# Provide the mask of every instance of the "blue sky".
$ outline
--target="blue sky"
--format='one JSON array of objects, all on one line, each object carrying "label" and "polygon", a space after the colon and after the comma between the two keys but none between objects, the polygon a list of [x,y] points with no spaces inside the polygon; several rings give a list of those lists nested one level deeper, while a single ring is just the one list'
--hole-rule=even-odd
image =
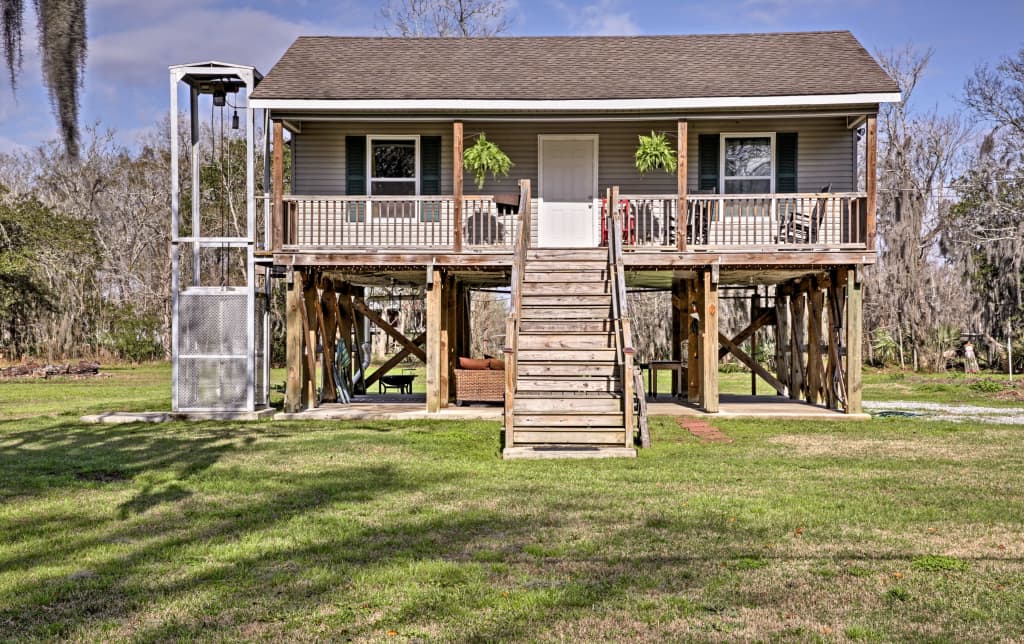
[{"label": "blue sky", "polygon": [[[953,109],[965,77],[979,64],[993,62],[1024,47],[1024,0],[955,2],[939,0],[725,0],[654,2],[639,0],[510,0],[513,35],[710,33],[850,29],[870,51],[895,49],[908,44],[935,50],[932,64],[915,97],[917,105]],[[116,130],[120,141],[129,144],[167,112],[167,65],[210,59],[252,64],[266,72],[296,36],[306,34],[368,35],[381,33],[378,10],[384,0],[339,0],[327,3],[308,0],[265,0],[247,3],[212,0],[88,0],[89,54],[82,105],[82,124],[97,123]],[[35,15],[26,16],[25,63],[15,96],[4,73],[0,78],[0,152],[35,145],[56,135],[56,128],[41,83],[35,40]]]}]

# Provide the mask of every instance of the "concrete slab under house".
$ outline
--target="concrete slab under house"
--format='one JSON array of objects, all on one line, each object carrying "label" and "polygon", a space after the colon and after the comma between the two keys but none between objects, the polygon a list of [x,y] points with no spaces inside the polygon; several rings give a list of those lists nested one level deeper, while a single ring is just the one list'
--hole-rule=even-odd
[{"label": "concrete slab under house", "polygon": [[[178,212],[180,184],[175,173],[172,207],[175,282],[175,411],[254,410],[267,404],[269,387],[268,306],[273,282],[286,283],[287,376],[283,417],[479,417],[482,413],[503,421],[506,456],[628,454],[647,444],[646,417],[652,413],[764,417],[861,418],[861,273],[875,261],[877,112],[881,103],[899,101],[899,88],[850,32],[628,37],[432,38],[301,37],[264,77],[250,67],[210,63],[171,67],[172,108],[186,89],[193,132],[210,104],[244,111],[251,219],[243,236],[210,229],[197,199],[188,218]],[[664,317],[671,320],[671,348],[659,361],[641,366],[627,293],[635,288],[669,292]],[[508,306],[500,359],[473,362],[472,296],[483,291],[501,293]],[[719,396],[719,362],[730,355],[771,387],[770,395],[743,399]],[[726,334],[720,320],[720,293],[725,290],[750,299],[750,320],[737,334]],[[398,288],[421,296],[422,318],[412,326],[400,322],[378,293]],[[673,403],[646,399],[642,367],[671,370]],[[264,123],[267,193],[255,195],[252,159],[256,115]],[[507,175],[480,174],[473,160],[488,142],[512,162]],[[387,337],[396,354],[372,367],[366,359],[370,330]],[[425,365],[425,395],[411,394],[400,372],[412,362]],[[245,271],[216,268],[232,248],[244,256]],[[639,171],[636,151],[659,152],[650,172]],[[771,359],[754,350],[758,337],[772,339]],[[367,395],[375,384],[402,392],[380,398]],[[200,137],[193,133],[189,152],[197,159]],[[461,407],[469,402],[492,402],[496,407]]]}]

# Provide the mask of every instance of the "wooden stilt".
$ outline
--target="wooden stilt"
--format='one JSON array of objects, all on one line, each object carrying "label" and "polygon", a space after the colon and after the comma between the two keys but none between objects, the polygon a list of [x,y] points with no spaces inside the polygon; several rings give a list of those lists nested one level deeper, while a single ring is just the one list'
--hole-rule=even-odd
[{"label": "wooden stilt", "polygon": [[306,398],[313,407],[318,407],[316,368],[317,363],[318,329],[317,323],[319,306],[317,295],[316,277],[312,274],[307,274],[303,284],[303,292],[304,306],[301,311],[305,337],[305,346],[306,362],[308,366],[308,375],[305,380]]},{"label": "wooden stilt", "polygon": [[337,402],[337,383],[335,378],[336,362],[336,348],[338,324],[338,315],[337,296],[334,290],[333,282],[329,279],[322,280],[321,306],[324,327],[323,338],[324,373],[322,398],[324,402]]},{"label": "wooden stilt", "polygon": [[350,366],[346,372],[339,375],[345,380],[350,392],[352,391],[353,370],[356,365],[356,359],[353,340],[353,325],[354,315],[349,285],[345,282],[338,290],[337,302],[338,306],[338,325],[340,341],[344,344],[350,358]]},{"label": "wooden stilt", "polygon": [[686,282],[686,314],[683,321],[684,329],[687,339],[688,368],[687,375],[687,401],[696,404],[700,402],[701,378],[701,372],[699,348],[699,328],[695,329],[692,314],[698,311],[700,296],[696,281],[691,280]]},{"label": "wooden stilt", "polygon": [[718,370],[718,286],[716,277],[710,269],[700,273],[701,289],[700,335],[701,391],[701,405],[706,413],[717,413],[719,409]]},{"label": "wooden stilt", "polygon": [[[371,344],[367,331],[367,319],[364,314],[357,310],[353,305],[352,310],[353,328],[352,351],[352,361],[354,369],[359,359],[365,358],[364,353],[369,352],[369,348],[365,352],[361,345],[365,343],[370,348]],[[365,294],[365,287],[360,286],[350,285],[349,290],[351,298],[364,298]],[[358,383],[354,383],[352,393],[366,393],[365,376]]]},{"label": "wooden stilt", "polygon": [[822,354],[821,350],[822,340],[821,336],[823,299],[821,290],[818,286],[817,277],[805,279],[808,301],[807,324],[808,333],[807,338],[807,403],[818,404],[822,402],[823,376]]},{"label": "wooden stilt", "polygon": [[440,269],[431,269],[431,282],[428,286],[426,297],[427,344],[426,357],[426,406],[428,412],[437,412],[441,408],[442,372],[447,377],[446,370],[442,364],[443,345],[441,339],[443,331],[443,298],[444,288],[443,283],[444,275]]},{"label": "wooden stilt", "polygon": [[[755,292],[751,299],[750,310],[750,318],[752,323],[758,314],[759,306],[759,295]],[[750,342],[750,356],[753,360],[757,361],[757,332],[756,329],[751,333]],[[757,385],[758,373],[752,369],[751,374],[751,394],[757,396]]]},{"label": "wooden stilt", "polygon": [[[673,278],[671,296],[671,354],[670,359],[675,362],[683,361],[683,343],[686,339],[686,311],[687,305],[686,290],[683,280]],[[682,393],[684,385],[680,379],[681,375],[674,369],[671,373],[673,394],[678,395]]]},{"label": "wooden stilt", "polygon": [[445,289],[443,293],[443,308],[442,353],[444,362],[442,376],[442,388],[440,393],[441,407],[448,407],[453,398],[454,388],[454,368],[457,363],[456,348],[457,329],[456,280],[450,276],[445,277]]},{"label": "wooden stilt", "polygon": [[857,414],[862,413],[862,290],[859,267],[853,267],[847,271],[846,280],[846,385],[846,412],[850,414]]},{"label": "wooden stilt", "polygon": [[798,283],[789,297],[790,311],[790,399],[799,401],[804,395],[805,372],[804,363],[805,305],[806,297]]},{"label": "wooden stilt", "polygon": [[292,413],[300,411],[306,407],[308,401],[305,397],[306,389],[304,380],[306,373],[304,350],[304,335],[301,310],[304,305],[303,300],[303,277],[301,271],[295,271],[287,292],[286,317],[286,358],[287,368],[285,402],[284,408],[286,412]]},{"label": "wooden stilt", "polygon": [[789,364],[790,354],[788,296],[782,286],[778,284],[775,288],[775,310],[776,314],[775,335],[775,356],[776,370],[779,381],[786,387],[783,395],[789,395],[792,387]]}]

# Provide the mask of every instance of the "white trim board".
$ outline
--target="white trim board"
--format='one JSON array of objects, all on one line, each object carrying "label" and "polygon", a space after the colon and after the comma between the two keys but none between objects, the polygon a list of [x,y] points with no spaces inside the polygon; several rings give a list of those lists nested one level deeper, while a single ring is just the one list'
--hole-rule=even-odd
[{"label": "white trim board", "polygon": [[445,110],[467,111],[514,110],[549,112],[574,111],[625,111],[784,107],[868,104],[899,102],[902,96],[899,92],[847,94],[734,97],[713,97],[634,99],[533,100],[445,99],[251,99],[250,107],[260,109],[386,111]]}]

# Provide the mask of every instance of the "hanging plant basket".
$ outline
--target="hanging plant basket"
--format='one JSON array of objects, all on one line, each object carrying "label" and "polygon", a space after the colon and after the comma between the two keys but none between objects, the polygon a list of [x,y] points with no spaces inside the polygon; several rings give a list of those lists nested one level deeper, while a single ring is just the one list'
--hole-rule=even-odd
[{"label": "hanging plant basket", "polygon": [[487,174],[494,178],[507,176],[513,164],[507,155],[496,145],[492,142],[487,140],[485,133],[480,133],[475,143],[464,151],[463,160],[465,169],[474,175],[478,190],[483,188]]},{"label": "hanging plant basket", "polygon": [[677,152],[668,143],[667,137],[663,134],[652,131],[650,136],[639,135],[639,143],[635,155],[635,166],[642,175],[659,168],[669,174],[677,171]]}]

